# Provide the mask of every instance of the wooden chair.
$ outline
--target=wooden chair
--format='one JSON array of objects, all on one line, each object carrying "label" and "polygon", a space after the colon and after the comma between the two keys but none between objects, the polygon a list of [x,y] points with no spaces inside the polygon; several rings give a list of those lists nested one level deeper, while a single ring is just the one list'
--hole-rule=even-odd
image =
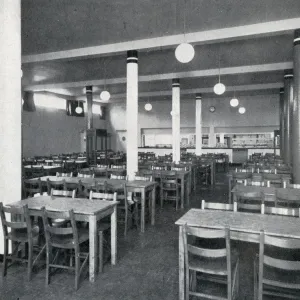
[{"label": "wooden chair", "polygon": [[[1,201],[0,203],[0,214],[3,232],[4,242],[3,269],[3,276],[7,275],[8,264],[8,260],[12,261],[12,265],[16,261],[27,262],[27,266],[28,280],[31,280],[32,276],[32,271],[33,267],[40,257],[46,246],[43,246],[39,251],[35,259],[33,259],[34,251],[34,238],[38,238],[39,234],[39,227],[36,225],[32,225],[31,220],[27,204],[22,207],[5,207]],[[26,259],[19,257],[19,246],[22,244],[26,244],[28,247],[28,258]],[[16,245],[11,255],[8,254],[9,248],[8,242],[10,241]],[[10,214],[10,219],[6,218],[6,214]]]},{"label": "wooden chair", "polygon": [[51,194],[51,190],[52,188],[58,190],[64,190],[65,188],[65,180],[60,180],[56,181],[54,180],[50,180],[48,177],[47,180],[47,191],[49,195]]},{"label": "wooden chair", "polygon": [[73,172],[65,173],[57,172],[56,175],[56,177],[73,177]]},{"label": "wooden chair", "polygon": [[269,207],[264,205],[266,204],[262,203],[261,206],[261,214],[265,214],[278,215],[287,216],[300,217],[299,211],[300,213],[300,208],[293,208],[275,207]]},{"label": "wooden chair", "polygon": [[[85,242],[88,241],[89,237],[88,230],[84,228],[77,229],[76,223],[73,210],[68,211],[64,212],[58,212],[46,211],[45,208],[42,208],[44,228],[45,232],[46,240],[46,248],[47,252],[46,263],[46,284],[48,285],[50,281],[51,268],[58,268],[71,270],[75,270],[75,289],[77,291],[81,272],[82,273],[83,269],[87,263],[89,255],[80,251],[80,245]],[[75,253],[74,257],[75,259],[75,266],[69,266],[66,264],[59,264],[58,261],[59,254],[63,251],[66,251],[69,250],[71,256]],[[66,219],[70,222],[71,226],[66,225],[65,227],[61,227],[57,228],[52,224],[51,220],[60,218],[59,219]],[[80,259],[83,259],[83,263],[80,265]],[[56,251],[55,255],[52,254]]]},{"label": "wooden chair", "polygon": [[[230,240],[230,232],[229,227],[221,230],[191,227],[183,225],[183,238],[185,262],[185,278],[186,282],[185,287],[186,300],[190,299],[190,296],[217,300],[234,299],[238,299],[239,277],[239,259],[236,253],[231,253]],[[209,247],[209,245],[213,245],[216,240],[219,247]],[[214,288],[211,288],[211,282],[215,282]],[[223,240],[223,245],[218,244],[220,240]],[[198,284],[198,280],[201,280],[201,284]],[[203,244],[208,246],[204,248]]]},{"label": "wooden chair", "polygon": [[282,185],[282,179],[281,175],[272,173],[264,173],[263,177],[265,182],[267,182],[267,186],[277,187],[281,187]]},{"label": "wooden chair", "polygon": [[90,192],[92,190],[96,191],[97,182],[89,183],[85,183],[80,180],[79,179],[78,186],[78,193],[79,197],[85,198],[89,198]]},{"label": "wooden chair", "polygon": [[237,203],[236,205],[237,211],[242,210],[242,211],[259,212],[261,211],[261,203],[262,203],[264,199],[264,195],[260,192],[255,191],[251,192],[246,192],[238,191],[236,194]]},{"label": "wooden chair", "polygon": [[275,194],[275,206],[278,207],[300,207],[300,192],[298,193],[294,193],[298,191],[296,191],[285,189],[276,189]]},{"label": "wooden chair", "polygon": [[50,194],[53,198],[54,196],[57,197],[66,197],[75,198],[76,194],[76,190],[71,191],[65,190],[56,190],[52,188]]},{"label": "wooden chair", "polygon": [[296,239],[275,237],[265,234],[263,230],[260,234],[259,257],[254,261],[254,299],[263,300],[263,295],[268,295],[274,297],[278,297],[288,299],[300,299],[300,278],[299,274],[300,270],[300,262],[299,257],[300,241]]},{"label": "wooden chair", "polygon": [[202,210],[206,209],[217,210],[232,211],[236,211],[236,207],[234,207],[234,204],[221,203],[217,203],[207,202],[204,200],[202,200],[201,203],[201,208]]},{"label": "wooden chair", "polygon": [[178,208],[179,200],[183,201],[180,198],[180,184],[178,183],[178,179],[176,175],[170,174],[171,175],[163,176],[161,178],[161,207],[163,207],[164,200],[165,201],[175,201],[175,205],[176,211]]},{"label": "wooden chair", "polygon": [[90,174],[78,173],[77,176],[79,178],[94,178],[94,174]]},{"label": "wooden chair", "polygon": [[39,178],[37,179],[24,179],[23,182],[23,190],[24,198],[33,197],[34,194],[38,193],[42,193],[42,184],[40,179]]},{"label": "wooden chair", "polygon": [[33,167],[31,168],[32,176],[33,178],[37,178],[42,177],[45,175],[44,167],[42,166],[40,167]]},{"label": "wooden chair", "polygon": [[120,175],[112,173],[110,175],[110,179],[124,180],[128,180],[128,176],[126,175]]}]

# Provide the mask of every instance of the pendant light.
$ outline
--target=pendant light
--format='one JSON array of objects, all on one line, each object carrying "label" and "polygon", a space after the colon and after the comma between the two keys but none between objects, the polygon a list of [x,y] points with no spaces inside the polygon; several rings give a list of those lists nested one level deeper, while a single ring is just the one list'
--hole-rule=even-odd
[{"label": "pendant light", "polygon": [[219,55],[219,82],[214,86],[214,90],[215,94],[220,95],[221,95],[225,92],[226,88],[224,84],[220,82],[220,53]]},{"label": "pendant light", "polygon": [[150,99],[149,93],[150,95],[150,83],[149,81],[148,96],[148,101],[145,105],[144,107],[146,111],[151,111],[152,109],[152,104],[150,102],[149,97]]},{"label": "pendant light", "polygon": [[234,96],[233,97],[230,101],[230,105],[233,107],[237,107],[239,103],[239,101],[235,96],[235,90],[234,92]]},{"label": "pendant light", "polygon": [[107,101],[109,100],[111,95],[110,95],[109,91],[106,90],[106,64],[104,60],[104,88],[102,92],[101,90],[100,96],[100,100]]},{"label": "pendant light", "polygon": [[238,111],[239,111],[240,114],[244,114],[246,111],[245,107],[240,107]]},{"label": "pendant light", "polygon": [[83,111],[82,107],[80,105],[79,107],[79,102],[78,100],[78,105],[75,110],[75,111],[77,114],[81,114]]},{"label": "pendant light", "polygon": [[184,2],[184,42],[178,45],[175,51],[175,56],[178,61],[182,63],[187,63],[191,61],[194,57],[195,53],[194,47],[190,44],[186,42],[185,34],[186,30],[186,0]]}]

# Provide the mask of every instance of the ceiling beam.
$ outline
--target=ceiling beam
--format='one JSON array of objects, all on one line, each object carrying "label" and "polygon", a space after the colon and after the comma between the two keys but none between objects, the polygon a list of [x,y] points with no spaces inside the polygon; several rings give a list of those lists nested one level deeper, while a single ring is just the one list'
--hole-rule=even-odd
[{"label": "ceiling beam", "polygon": [[[260,84],[249,85],[227,86],[226,88],[226,92],[251,91],[278,89],[278,90],[284,86],[283,82],[276,82],[278,83]],[[163,97],[172,95],[172,91],[171,89],[167,91],[163,91],[143,92],[139,93],[139,99],[145,97]],[[209,88],[184,89],[181,89],[180,94],[183,95],[194,95],[197,93],[207,94],[208,93],[213,93],[213,88],[211,87]],[[112,104],[116,102],[121,102],[117,100],[125,101],[126,97],[126,92],[121,94],[115,94],[111,96],[110,102],[98,101],[104,103],[110,103]],[[85,100],[86,98],[85,96],[76,97],[76,100]]]},{"label": "ceiling beam", "polygon": [[113,55],[123,53],[129,50],[133,49],[142,51],[146,49],[150,49],[169,48],[173,47],[179,43],[184,41],[195,44],[205,44],[250,38],[261,36],[281,34],[292,31],[299,28],[300,18],[288,19],[261,23],[241,26],[231,27],[205,31],[196,32],[177,35],[172,35],[160,37],[110,44],[89,47],[53,52],[29,55],[22,56],[22,64],[27,63],[66,59],[75,59],[88,57]]},{"label": "ceiling beam", "polygon": [[[48,84],[43,84],[24,86],[24,91],[35,91],[51,89],[56,89],[73,88],[84,87],[88,85],[97,86],[105,85],[126,84],[126,77],[123,78],[117,78],[102,80],[95,80],[85,81],[71,82]],[[282,62],[280,63],[266,64],[245,66],[222,68],[220,70],[220,75],[231,75],[238,74],[255,73],[266,72],[279,71],[293,68],[293,62]],[[217,76],[219,73],[219,69],[208,69],[204,70],[197,70],[184,72],[170,73],[151,75],[139,76],[139,82],[147,82],[154,81],[171,80],[174,78],[198,78],[212,76]]]}]

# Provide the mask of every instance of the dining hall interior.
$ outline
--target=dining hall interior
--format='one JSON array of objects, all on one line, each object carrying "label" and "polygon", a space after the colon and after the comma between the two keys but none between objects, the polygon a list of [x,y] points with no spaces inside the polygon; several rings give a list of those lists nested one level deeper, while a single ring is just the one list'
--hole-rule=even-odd
[{"label": "dining hall interior", "polygon": [[140,0],[104,1],[88,0],[1,0],[0,11],[1,28],[0,67],[1,98],[0,109],[0,300],[69,299],[143,300],[234,299],[300,299],[300,0]]}]

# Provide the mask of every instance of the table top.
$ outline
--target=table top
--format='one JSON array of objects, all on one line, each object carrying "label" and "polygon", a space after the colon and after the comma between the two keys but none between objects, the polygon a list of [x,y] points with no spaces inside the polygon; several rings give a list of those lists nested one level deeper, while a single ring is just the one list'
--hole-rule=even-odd
[{"label": "table top", "polygon": [[27,204],[30,210],[41,210],[42,206],[46,208],[46,210],[61,212],[62,211],[70,211],[72,208],[75,214],[94,215],[100,212],[117,205],[118,202],[109,201],[103,200],[91,200],[83,198],[74,198],[74,199],[66,197],[38,196],[40,197],[27,198],[27,199],[7,204],[10,206],[19,207],[23,206]]},{"label": "table top", "polygon": [[239,212],[223,211],[211,210],[191,209],[179,219],[175,222],[176,225],[182,225],[186,224],[189,226],[219,229],[221,229],[228,227],[233,231],[249,233],[259,234],[261,230],[264,230],[266,234],[283,237],[300,238],[300,220],[299,218],[284,216],[267,215],[250,213]]},{"label": "table top", "polygon": [[281,188],[271,187],[251,186],[245,186],[241,184],[236,184],[232,190],[233,193],[238,192],[262,192],[267,195],[275,195],[276,191],[277,191],[284,193],[288,193],[291,197],[292,195],[294,196],[300,200],[300,189],[288,188]]},{"label": "table top", "polygon": [[168,175],[170,173],[176,172],[177,175],[186,175],[190,173],[192,171],[178,170],[149,170],[152,171],[153,174],[157,174]]},{"label": "table top", "polygon": [[259,172],[261,173],[253,172],[242,172],[230,171],[227,175],[227,176],[232,177],[236,174],[245,174],[249,176],[256,175],[261,175],[263,177],[264,175],[269,176],[267,175],[272,175],[272,176],[274,175],[278,177],[279,178],[289,178],[291,177],[291,173],[283,173],[285,174],[279,173],[275,174],[273,173],[269,173]]},{"label": "table top", "polygon": [[59,166],[55,166],[41,165],[28,165],[23,167],[27,169],[36,168],[51,169],[55,169],[60,168]]},{"label": "table top", "polygon": [[82,183],[90,184],[99,183],[104,183],[105,181],[110,185],[114,186],[117,190],[118,189],[122,188],[124,183],[131,187],[142,188],[146,188],[157,184],[156,182],[150,181],[139,181],[141,180],[129,181],[116,179],[98,178],[91,178],[71,177],[66,177],[48,176],[44,176],[40,178],[42,182],[44,182],[48,179],[52,181],[60,181],[64,180],[68,183],[78,183],[80,179]]}]

